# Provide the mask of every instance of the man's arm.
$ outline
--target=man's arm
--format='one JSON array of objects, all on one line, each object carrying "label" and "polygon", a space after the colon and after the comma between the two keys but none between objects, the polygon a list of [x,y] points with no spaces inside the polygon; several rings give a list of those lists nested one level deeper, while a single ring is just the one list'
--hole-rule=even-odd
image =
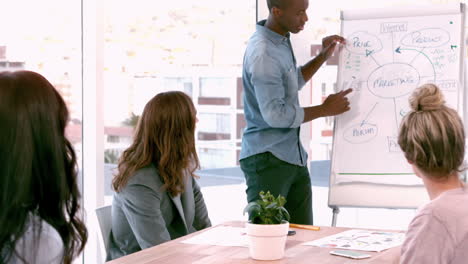
[{"label": "man's arm", "polygon": [[340,43],[345,43],[345,39],[343,37],[336,35],[325,37],[322,41],[322,49],[320,53],[314,58],[301,67],[301,71],[305,82],[309,81],[311,78],[318,70],[321,66],[333,53],[337,44]]},{"label": "man's arm", "polygon": [[321,105],[303,108],[304,110],[304,117],[303,124],[317,118],[321,117],[338,115],[349,110],[349,102],[346,96],[348,94],[353,90],[348,88],[347,90],[339,92],[338,93],[329,95]]}]

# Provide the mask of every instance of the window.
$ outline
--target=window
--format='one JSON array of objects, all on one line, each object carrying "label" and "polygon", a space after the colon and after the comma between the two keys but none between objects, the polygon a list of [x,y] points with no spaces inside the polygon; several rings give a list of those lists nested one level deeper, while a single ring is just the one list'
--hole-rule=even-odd
[{"label": "window", "polygon": [[230,167],[235,166],[235,162],[232,156],[233,155],[232,151],[228,149],[210,148],[198,148],[199,159],[202,168],[217,168]]},{"label": "window", "polygon": [[164,87],[169,90],[173,90],[182,91],[189,95],[191,98],[193,94],[193,87],[192,80],[191,78],[175,77],[167,77],[163,79],[163,87]]},{"label": "window", "polygon": [[77,155],[78,171],[78,183],[81,193],[83,193],[82,174],[83,170],[82,155],[82,68],[81,31],[81,1],[59,1],[55,0],[33,1],[18,0],[2,2],[0,20],[0,71],[9,71],[28,70],[37,72],[45,77],[56,89],[64,99],[70,114],[70,120],[66,128],[66,136],[71,143]]},{"label": "window", "polygon": [[198,115],[199,123],[199,127],[198,131],[200,132],[217,133],[224,134],[228,134],[231,132],[230,123],[231,122],[229,114],[207,113],[199,113]]},{"label": "window", "polygon": [[[104,184],[110,182],[117,163],[118,157],[132,142],[131,137],[145,105],[152,97],[161,92],[175,90],[182,91],[191,96],[197,110],[199,122],[196,127],[196,144],[202,168],[207,168],[235,166],[237,162],[237,153],[241,146],[237,146],[239,126],[246,124],[237,121],[239,115],[243,116],[243,108],[238,109],[241,91],[238,82],[241,77],[242,60],[247,41],[255,29],[255,1],[248,0],[230,1],[203,0],[199,1],[180,0],[163,3],[138,0],[132,2],[103,0],[104,5],[103,66],[102,70],[103,82],[104,136],[105,176]],[[106,197],[106,203],[110,203],[112,198],[109,186],[104,186]],[[119,129],[124,131],[115,134]]]},{"label": "window", "polygon": [[322,83],[321,86],[322,97],[326,97],[328,93],[327,94],[326,83]]},{"label": "window", "polygon": [[215,78],[201,77],[200,80],[200,97],[216,97],[220,98],[225,97],[229,97],[230,93],[228,93],[236,88],[236,83],[234,78]]},{"label": "window", "polygon": [[[63,97],[70,113],[70,122],[66,129],[66,136],[71,142],[77,154],[80,171],[82,166],[81,159],[82,139],[81,132],[82,106],[81,87],[82,83],[81,68],[81,49],[79,44],[81,40],[81,30],[80,1],[67,2],[52,0],[45,0],[40,2],[28,1],[28,8],[24,8],[24,1],[10,1],[2,6],[2,14],[0,18],[0,34],[2,38],[0,45],[0,71],[32,70],[39,73],[49,80]],[[11,21],[22,21],[12,25]]]},{"label": "window", "polygon": [[[256,1],[259,6],[259,20],[267,17],[266,1],[239,0],[235,1],[205,0],[196,1],[182,0],[164,2],[138,0],[130,1],[92,0],[70,1],[49,0],[39,1],[15,0],[3,4],[0,19],[0,71],[29,70],[37,71],[49,79],[63,97],[70,111],[70,120],[65,133],[77,153],[80,187],[84,170],[87,178],[104,182],[97,185],[105,196],[105,203],[110,205],[112,194],[110,184],[119,156],[131,144],[134,129],[144,106],[148,100],[158,93],[171,90],[183,91],[191,96],[199,113],[200,121],[197,125],[196,146],[203,169],[236,166],[240,148],[240,139],[245,122],[242,106],[241,71],[243,54],[247,41],[255,29]],[[338,6],[344,9],[392,5],[391,1],[364,1],[332,0],[328,5],[310,6],[308,13],[310,19],[303,32],[291,36],[298,65],[302,65],[318,52],[322,37],[338,33],[340,25]],[[337,68],[335,64],[325,64],[302,90],[303,105],[321,103],[322,97],[337,90],[336,84]],[[101,144],[104,149],[100,153],[104,158],[104,179],[83,165],[83,127],[85,122],[104,126],[99,138],[87,137],[93,147],[86,150],[87,157]],[[313,159],[329,159],[331,155],[331,142],[331,135],[322,131],[330,131],[333,121],[332,117],[316,120],[319,129],[310,130],[306,124],[302,130],[305,135],[304,146],[308,147],[312,141],[322,143],[318,155],[309,155]],[[103,107],[104,120],[93,119],[97,113],[84,114],[83,105],[89,106],[90,102],[83,102],[83,87],[89,91],[98,91],[96,108]],[[99,13],[103,25],[93,19],[93,14],[81,14],[84,2],[91,6],[96,3],[102,4],[105,12]],[[97,231],[93,217],[96,204],[86,206],[88,227],[91,232]],[[82,72],[102,76],[101,85],[84,81]],[[84,198],[99,195],[94,186],[87,185],[82,191]],[[409,4],[446,3],[455,1],[415,0],[400,1]],[[98,64],[96,70],[81,64],[84,56],[89,61],[98,59],[103,65]],[[94,54],[82,54],[82,43],[86,46],[100,46]],[[91,233],[87,248],[96,246],[96,233]],[[99,32],[83,31],[81,27],[83,22]],[[88,37],[98,35],[97,40]],[[102,197],[92,198],[100,202]],[[96,30],[102,26],[104,31]]]},{"label": "window", "polygon": [[109,135],[107,139],[107,142],[110,143],[119,143],[120,139],[119,141],[120,138],[118,136],[110,135]]},{"label": "window", "polygon": [[332,128],[334,120],[334,117],[332,116],[329,116],[325,117],[325,123],[327,128]]}]

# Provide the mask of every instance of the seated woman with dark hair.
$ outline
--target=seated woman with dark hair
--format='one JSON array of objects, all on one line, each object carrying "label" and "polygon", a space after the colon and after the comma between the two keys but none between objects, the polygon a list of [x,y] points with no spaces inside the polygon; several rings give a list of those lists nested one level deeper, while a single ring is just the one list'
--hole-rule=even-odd
[{"label": "seated woman with dark hair", "polygon": [[62,98],[52,85],[41,75],[28,71],[0,72],[0,242],[0,263],[70,263],[83,249],[87,240],[87,230],[79,217],[81,213],[79,203],[80,195],[77,184],[76,156],[72,146],[65,136],[65,129],[69,116],[67,108]]},{"label": "seated woman with dark hair", "polygon": [[196,152],[194,135],[196,119],[196,112],[190,97],[181,92],[167,92],[158,94],[147,103],[137,126],[133,143],[123,154],[119,162],[117,175],[113,180],[113,187],[115,191],[112,207],[112,227],[108,260],[114,259],[188,234],[211,226],[211,224],[200,188],[194,178],[194,171],[200,166]]},{"label": "seated woman with dark hair", "polygon": [[459,177],[464,159],[465,147],[465,135],[462,122],[456,111],[446,106],[442,93],[436,85],[426,84],[416,90],[410,98],[411,111],[405,116],[400,129],[398,141],[400,146],[416,175],[422,179],[431,200],[429,203],[420,208],[409,226],[401,254],[401,263],[416,264],[426,264],[430,263],[445,264],[463,264],[468,263],[468,189]]}]

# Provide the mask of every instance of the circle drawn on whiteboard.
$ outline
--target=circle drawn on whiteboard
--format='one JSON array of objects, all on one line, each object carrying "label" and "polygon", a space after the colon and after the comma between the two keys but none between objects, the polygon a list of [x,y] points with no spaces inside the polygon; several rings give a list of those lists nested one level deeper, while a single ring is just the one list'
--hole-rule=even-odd
[{"label": "circle drawn on whiteboard", "polygon": [[344,139],[350,143],[354,144],[358,144],[365,143],[371,140],[376,137],[378,133],[378,129],[377,125],[368,123],[359,123],[357,124],[352,126],[346,129],[343,134]]},{"label": "circle drawn on whiteboard", "polygon": [[436,28],[427,28],[423,29],[409,33],[402,38],[401,44],[409,47],[426,48],[434,48],[442,46],[446,44],[450,41],[450,36],[448,32],[442,29]]},{"label": "circle drawn on whiteboard", "polygon": [[367,82],[369,91],[374,95],[381,98],[387,98],[391,99],[407,95],[418,86],[421,78],[419,73],[416,68],[406,63],[388,63],[377,68],[370,74]]},{"label": "circle drawn on whiteboard", "polygon": [[357,31],[347,37],[346,48],[349,52],[356,54],[368,56],[382,50],[383,46],[381,40],[376,36],[372,34],[368,33],[364,31]]}]

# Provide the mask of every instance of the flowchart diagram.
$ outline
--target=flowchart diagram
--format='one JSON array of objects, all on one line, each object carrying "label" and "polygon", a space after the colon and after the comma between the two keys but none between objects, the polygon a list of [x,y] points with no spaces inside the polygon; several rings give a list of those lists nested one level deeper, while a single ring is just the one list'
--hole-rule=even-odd
[{"label": "flowchart diagram", "polygon": [[[338,83],[338,87],[344,90],[352,87],[353,91],[350,95],[351,110],[337,118],[335,123],[334,156],[338,161],[341,173],[354,174],[368,173],[383,174],[387,172],[395,173],[411,173],[398,145],[397,138],[401,120],[409,111],[408,99],[414,89],[426,83],[434,83],[442,89],[448,105],[456,109],[458,105],[460,82],[460,59],[461,55],[460,20],[451,16],[398,18],[346,21],[343,25],[343,35],[346,39],[346,45],[341,49]],[[389,169],[387,163],[393,164]],[[368,163],[364,167],[363,162]]]}]

